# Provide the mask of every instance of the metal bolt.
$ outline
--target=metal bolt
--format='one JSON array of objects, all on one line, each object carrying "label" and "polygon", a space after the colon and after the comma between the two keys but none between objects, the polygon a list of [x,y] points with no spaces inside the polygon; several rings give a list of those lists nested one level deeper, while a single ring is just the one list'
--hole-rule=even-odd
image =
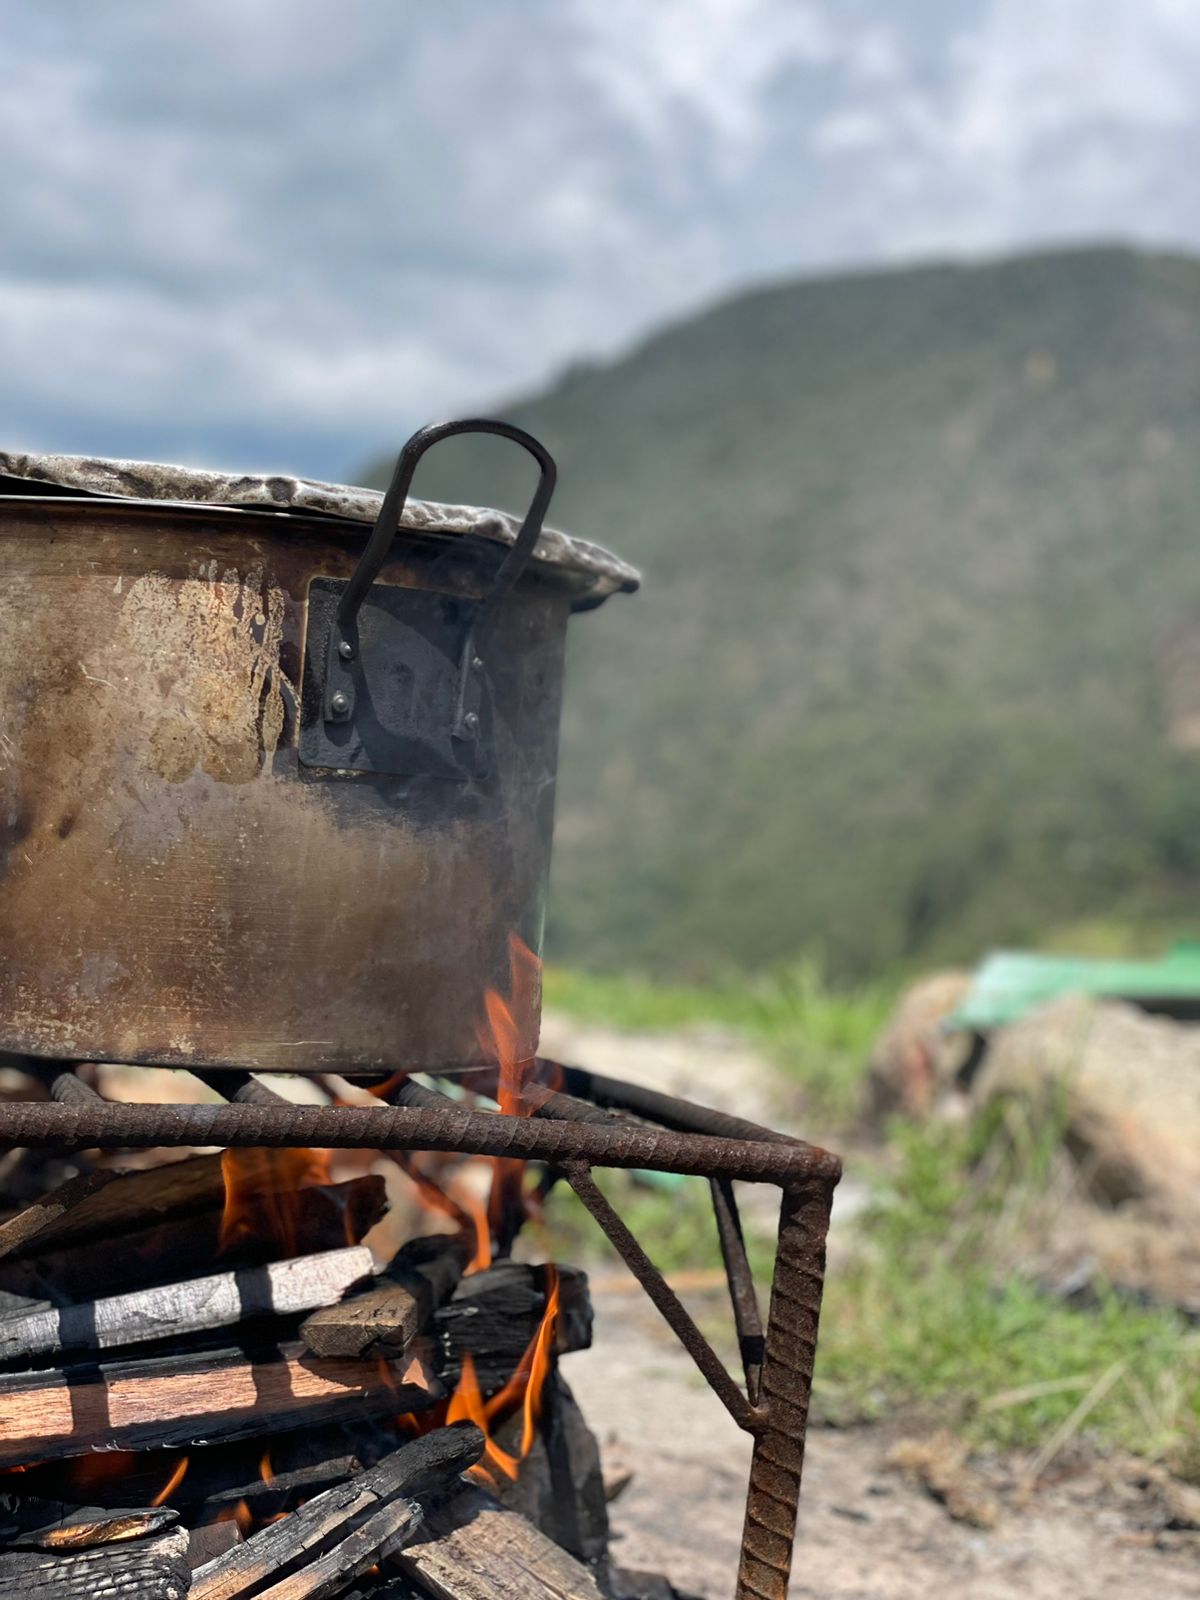
[{"label": "metal bolt", "polygon": [[331,710],[339,716],[347,714],[350,710],[351,704],[349,695],[339,690],[332,694],[330,702]]},{"label": "metal bolt", "polygon": [[478,729],[479,723],[479,716],[474,712],[467,712],[463,719],[464,726],[468,731],[473,733]]},{"label": "metal bolt", "polygon": [[347,640],[343,640],[339,643],[338,650],[339,656],[344,660],[349,660],[353,659],[355,652],[353,644]]},{"label": "metal bolt", "polygon": [[483,670],[484,663],[481,657],[475,655],[471,661],[471,670],[477,674]]}]

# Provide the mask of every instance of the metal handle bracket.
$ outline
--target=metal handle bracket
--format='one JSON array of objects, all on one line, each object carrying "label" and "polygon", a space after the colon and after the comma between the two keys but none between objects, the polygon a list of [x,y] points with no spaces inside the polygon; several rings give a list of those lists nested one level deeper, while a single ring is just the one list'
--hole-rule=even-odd
[{"label": "metal handle bracket", "polygon": [[[307,766],[466,778],[481,776],[488,766],[487,632],[490,621],[529,563],[557,480],[555,463],[539,441],[513,425],[487,418],[433,424],[415,433],[403,447],[362,557],[349,580],[315,579],[311,585],[299,759]],[[426,450],[443,439],[466,433],[491,433],[519,444],[539,463],[539,480],[529,509],[486,594],[471,600],[375,584],[396,539],[416,467]]]}]

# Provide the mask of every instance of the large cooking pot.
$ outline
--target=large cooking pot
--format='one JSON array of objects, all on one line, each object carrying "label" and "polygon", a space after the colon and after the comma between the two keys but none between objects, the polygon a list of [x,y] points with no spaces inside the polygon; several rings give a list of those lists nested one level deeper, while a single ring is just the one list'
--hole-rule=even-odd
[{"label": "large cooking pot", "polygon": [[[605,551],[542,528],[555,466],[535,439],[505,424],[470,421],[423,430],[403,450],[387,496],[286,478],[245,478],[136,463],[0,454],[0,1049],[40,1056],[301,1071],[454,1067],[480,1061],[485,992],[509,990],[513,937],[539,950],[550,848],[564,643],[568,615],[637,585],[636,573]],[[406,499],[417,458],[440,438],[467,430],[501,434],[534,456],[541,478],[527,518]],[[536,1048],[537,1005],[525,1003],[517,1017],[522,1055]]]}]

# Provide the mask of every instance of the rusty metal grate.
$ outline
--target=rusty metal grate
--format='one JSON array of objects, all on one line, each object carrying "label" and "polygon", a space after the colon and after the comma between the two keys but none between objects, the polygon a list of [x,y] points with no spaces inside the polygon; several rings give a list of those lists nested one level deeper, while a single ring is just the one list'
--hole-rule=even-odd
[{"label": "rusty metal grate", "polygon": [[[735,1600],[783,1600],[787,1594],[800,1488],[832,1195],[842,1169],[836,1155],[740,1118],[579,1068],[539,1061],[530,1093],[533,1113],[527,1118],[464,1108],[439,1091],[405,1079],[378,1108],[293,1106],[248,1073],[196,1073],[233,1103],[218,1105],[136,1105],[105,1102],[67,1066],[45,1064],[41,1070],[52,1102],[11,1102],[0,1106],[0,1148],[118,1149],[181,1146],[265,1146],[429,1150],[540,1161],[565,1178],[629,1267],[735,1422],[755,1438]],[[639,1168],[708,1178],[746,1381],[739,1386],[641,1245],[593,1181],[592,1168]],[[736,1180],[772,1183],[782,1190],[778,1242],[765,1329],[746,1253],[733,1185]],[[487,1090],[490,1076],[482,1070],[472,1085]]]}]

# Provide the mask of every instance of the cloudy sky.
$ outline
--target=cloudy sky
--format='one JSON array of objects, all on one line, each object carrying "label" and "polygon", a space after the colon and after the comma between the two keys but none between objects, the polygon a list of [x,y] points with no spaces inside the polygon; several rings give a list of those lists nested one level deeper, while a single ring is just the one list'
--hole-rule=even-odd
[{"label": "cloudy sky", "polygon": [[989,254],[1047,242],[1103,238],[1200,249],[1200,5],[1191,0],[663,0],[242,0],[10,0],[0,13],[0,441],[24,447],[150,456],[341,477],[421,421],[528,390],[574,357],[615,353],[659,322],[766,277],[940,256]]}]

